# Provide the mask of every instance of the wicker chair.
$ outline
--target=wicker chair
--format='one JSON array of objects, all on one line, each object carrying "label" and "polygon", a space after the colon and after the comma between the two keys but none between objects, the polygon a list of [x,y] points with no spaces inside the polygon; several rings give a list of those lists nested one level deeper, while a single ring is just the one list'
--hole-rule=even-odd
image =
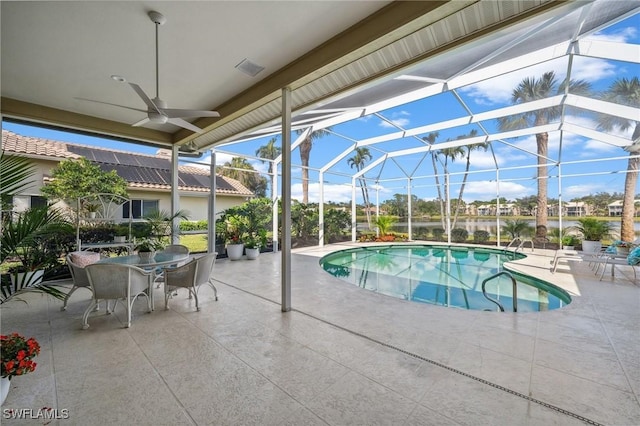
[{"label": "wicker chair", "polygon": [[[172,244],[174,245],[169,245],[165,247],[162,251],[164,252],[184,254],[189,255],[189,248],[186,246],[178,244]],[[163,278],[164,268],[157,268],[155,272],[156,274],[155,278],[155,282],[157,282],[157,288],[160,288],[161,283],[163,282]],[[174,269],[175,267],[180,266],[187,262],[181,262],[181,263],[169,266]]]},{"label": "wicker chair", "polygon": [[201,285],[208,285],[213,289],[216,302],[218,299],[217,290],[212,281],[212,274],[215,263],[217,253],[210,253],[196,258],[183,265],[176,268],[166,268],[164,272],[164,285],[165,309],[168,309],[168,301],[172,294],[179,288],[187,288],[189,291],[189,297],[193,296],[195,298],[196,310],[200,310],[197,293]]},{"label": "wicker chair", "polygon": [[[118,301],[124,301],[127,312],[127,329],[131,324],[131,316],[132,306],[138,296],[143,295],[147,298],[148,311],[151,312],[153,308],[153,271],[146,271],[135,266],[120,264],[92,264],[85,268],[90,283],[93,290],[93,298],[92,302],[85,311],[83,317],[83,329],[89,328],[88,317],[91,311],[97,304],[101,300],[107,300],[107,314],[110,314],[115,308]],[[108,300],[114,300],[115,302],[110,312]]]},{"label": "wicker chair", "polygon": [[[71,289],[67,294],[63,301],[63,305],[61,308],[62,311],[66,310],[67,308],[68,301],[73,293],[79,288],[86,288],[91,291],[92,291],[85,268],[85,267],[73,261],[73,257],[71,253],[66,255],[66,262],[69,268],[73,281],[73,285]],[[98,305],[96,305],[96,310],[98,310]]]}]

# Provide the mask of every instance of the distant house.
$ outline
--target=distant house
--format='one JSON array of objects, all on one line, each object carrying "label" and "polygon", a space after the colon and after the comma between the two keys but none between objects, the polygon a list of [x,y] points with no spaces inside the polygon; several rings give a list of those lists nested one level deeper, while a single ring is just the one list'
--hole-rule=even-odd
[{"label": "distant house", "polygon": [[486,205],[482,205],[478,206],[477,211],[478,216],[486,216],[495,215],[496,211],[495,205],[494,205],[484,204]]},{"label": "distant house", "polygon": [[500,215],[513,216],[519,215],[519,209],[516,205],[511,203],[506,203],[508,204],[501,204],[500,207]]},{"label": "distant house", "polygon": [[[618,200],[608,204],[608,215],[611,216],[622,216],[623,200]],[[637,207],[639,203],[640,205],[640,200],[634,200],[634,203],[636,207],[634,215],[638,216],[638,209]]]},{"label": "distant house", "polygon": [[[2,149],[8,154],[29,158],[36,167],[36,176],[35,183],[13,199],[14,210],[19,211],[38,205],[46,204],[46,200],[41,196],[40,189],[51,177],[51,171],[60,161],[85,157],[105,171],[113,170],[128,182],[128,191],[132,204],[133,219],[139,219],[151,210],[160,210],[171,211],[171,153],[165,149],[154,155],[134,153],[32,137],[25,137],[3,129],[2,134]],[[179,182],[180,208],[189,212],[190,220],[207,220],[208,198],[210,190],[209,168],[179,165]],[[242,204],[255,195],[235,179],[216,174],[216,211],[220,212],[228,208]]]},{"label": "distant house", "polygon": [[566,217],[567,216],[581,217],[591,215],[592,213],[592,209],[590,204],[583,202],[566,202],[563,206]]}]

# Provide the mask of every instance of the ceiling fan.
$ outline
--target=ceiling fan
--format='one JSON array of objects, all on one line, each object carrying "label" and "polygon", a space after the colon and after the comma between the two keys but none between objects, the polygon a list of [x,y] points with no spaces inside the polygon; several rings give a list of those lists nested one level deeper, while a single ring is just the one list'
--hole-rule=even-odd
[{"label": "ceiling fan", "polygon": [[169,123],[187,129],[196,133],[202,133],[202,129],[186,121],[182,118],[211,117],[218,117],[221,115],[216,111],[168,108],[166,102],[159,98],[159,69],[158,28],[166,22],[166,18],[161,13],[154,11],[149,11],[148,16],[155,25],[156,53],[155,69],[156,71],[156,96],[152,99],[147,95],[139,85],[127,81],[124,77],[117,75],[112,75],[111,78],[116,81],[129,84],[146,105],[147,110],[87,99],[82,99],[90,101],[147,113],[147,117],[140,121],[133,124],[132,126],[141,126],[149,123],[162,124]]}]

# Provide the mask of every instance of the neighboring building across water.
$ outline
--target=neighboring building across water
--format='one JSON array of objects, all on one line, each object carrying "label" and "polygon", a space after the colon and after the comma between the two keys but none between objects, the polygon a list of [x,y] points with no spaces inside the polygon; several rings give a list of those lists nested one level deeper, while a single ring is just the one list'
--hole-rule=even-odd
[{"label": "neighboring building across water", "polygon": [[[113,170],[128,182],[129,197],[132,201],[134,221],[152,210],[171,211],[171,151],[160,150],[158,155],[141,154],[39,138],[22,136],[9,131],[2,130],[2,148],[6,154],[29,158],[37,168],[35,182],[13,200],[14,210],[20,211],[33,206],[45,204],[46,200],[41,196],[40,189],[51,177],[51,171],[60,161],[85,157],[105,171]],[[179,182],[180,208],[189,212],[190,220],[207,220],[208,198],[210,190],[210,180],[209,169],[193,166],[179,165]],[[235,179],[216,174],[216,209],[218,213],[228,208],[240,205],[255,195]]]}]

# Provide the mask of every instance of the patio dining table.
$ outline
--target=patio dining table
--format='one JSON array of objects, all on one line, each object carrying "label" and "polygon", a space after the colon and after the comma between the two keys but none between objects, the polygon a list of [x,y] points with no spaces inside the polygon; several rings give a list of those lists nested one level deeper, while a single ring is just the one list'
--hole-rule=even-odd
[{"label": "patio dining table", "polygon": [[156,252],[154,257],[150,258],[143,258],[137,255],[138,254],[125,256],[109,257],[101,259],[96,263],[104,263],[123,264],[135,266],[146,269],[175,264],[188,260],[190,255],[189,254],[169,252]]}]

